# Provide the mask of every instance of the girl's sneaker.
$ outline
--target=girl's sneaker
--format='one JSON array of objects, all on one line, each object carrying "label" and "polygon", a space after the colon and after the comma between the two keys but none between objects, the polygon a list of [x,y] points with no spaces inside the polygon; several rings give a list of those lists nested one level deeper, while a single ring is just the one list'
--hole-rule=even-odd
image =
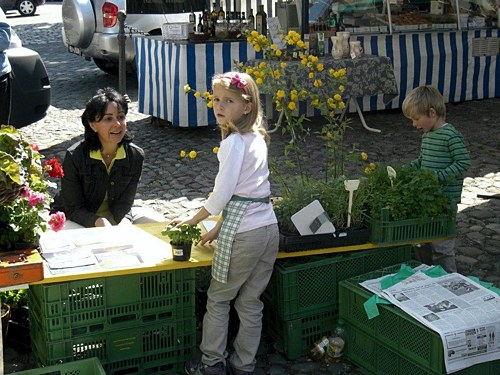
[{"label": "girl's sneaker", "polygon": [[212,366],[209,366],[202,363],[200,359],[196,361],[190,361],[186,362],[185,366],[185,370],[186,374],[191,375],[226,375],[226,370],[225,366],[223,362],[219,362]]}]

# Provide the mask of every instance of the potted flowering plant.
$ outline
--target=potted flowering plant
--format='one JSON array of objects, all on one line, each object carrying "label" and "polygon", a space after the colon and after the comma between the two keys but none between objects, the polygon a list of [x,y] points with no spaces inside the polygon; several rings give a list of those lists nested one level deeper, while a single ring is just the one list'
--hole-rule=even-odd
[{"label": "potted flowering plant", "polygon": [[2,204],[0,208],[0,248],[4,250],[17,249],[25,247],[36,247],[40,232],[45,231],[48,226],[57,231],[64,226],[65,218],[64,213],[59,212],[49,215],[49,206],[52,200],[49,189],[56,186],[54,182],[50,181],[46,177],[58,178],[63,176],[63,170],[56,158],[48,160],[42,165],[41,161],[43,157],[39,152],[37,146],[29,144],[14,127],[1,125],[0,130],[0,200]]},{"label": "potted flowering plant", "polygon": [[198,226],[185,224],[179,225],[170,223],[161,233],[164,236],[168,236],[172,249],[173,259],[177,261],[186,261],[190,259],[192,245],[200,241],[201,237],[201,230]]}]

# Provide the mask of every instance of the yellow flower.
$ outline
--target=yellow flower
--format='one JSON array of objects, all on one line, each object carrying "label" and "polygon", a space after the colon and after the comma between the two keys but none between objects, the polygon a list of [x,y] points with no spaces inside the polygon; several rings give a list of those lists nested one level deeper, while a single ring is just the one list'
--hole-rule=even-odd
[{"label": "yellow flower", "polygon": [[251,32],[251,36],[253,37],[257,37],[259,34],[256,30],[252,30]]},{"label": "yellow flower", "polygon": [[186,93],[190,91],[191,89],[189,85],[190,84],[187,84],[184,86],[184,90]]},{"label": "yellow flower", "polygon": [[201,93],[197,91],[194,93],[194,96],[195,98],[199,98],[201,94],[199,94]]},{"label": "yellow flower", "polygon": [[183,158],[186,156],[186,151],[185,150],[181,150],[180,153],[180,157]]},{"label": "yellow flower", "polygon": [[245,73],[249,75],[251,75],[253,73],[253,69],[249,68],[246,68]]},{"label": "yellow flower", "polygon": [[288,106],[289,110],[294,111],[296,109],[296,105],[295,102],[291,101],[293,102],[289,102]]},{"label": "yellow flower", "polygon": [[346,91],[345,90],[345,89],[344,85],[340,85],[339,87],[339,91],[342,92]]},{"label": "yellow flower", "polygon": [[270,48],[273,50],[276,50],[277,48],[276,44],[271,44]]},{"label": "yellow flower", "polygon": [[369,168],[372,170],[374,170],[376,168],[376,164],[373,162],[372,162],[369,164]]},{"label": "yellow flower", "polygon": [[312,105],[315,107],[317,107],[319,104],[319,99],[315,98],[317,99],[313,99],[312,101]]},{"label": "yellow flower", "polygon": [[367,166],[364,170],[365,174],[370,174],[371,173],[371,169],[368,167]]},{"label": "yellow flower", "polygon": [[345,108],[345,104],[342,100],[338,105],[340,109],[344,109]]},{"label": "yellow flower", "polygon": [[278,99],[282,99],[285,95],[285,94],[284,90],[278,90],[276,93],[276,98]]},{"label": "yellow flower", "polygon": [[213,151],[214,154],[217,154],[219,151],[219,147],[215,146],[212,151]]},{"label": "yellow flower", "polygon": [[279,49],[278,48],[275,52],[276,56],[280,57],[282,55],[282,51]]},{"label": "yellow flower", "polygon": [[281,75],[281,72],[279,70],[275,70],[273,73],[273,75],[275,79],[279,79]]},{"label": "yellow flower", "polygon": [[259,77],[259,78],[256,79],[256,84],[258,85],[262,85],[263,83],[263,79]]},{"label": "yellow flower", "polygon": [[324,67],[322,63],[318,63],[317,65],[317,69],[319,73],[320,72],[324,70]]},{"label": "yellow flower", "polygon": [[302,40],[298,40],[296,44],[298,48],[304,48],[304,42]]},{"label": "yellow flower", "polygon": [[207,91],[206,90],[203,94],[203,95],[204,98],[208,98],[212,95]]},{"label": "yellow flower", "polygon": [[368,158],[368,157],[367,153],[363,152],[362,151],[361,156],[362,160],[367,160]]},{"label": "yellow flower", "polygon": [[323,84],[322,81],[320,79],[316,79],[314,82],[314,86],[317,87],[323,86],[321,85]]},{"label": "yellow flower", "polygon": [[309,77],[310,79],[314,78],[315,74],[314,76],[314,72],[309,72]]},{"label": "yellow flower", "polygon": [[189,158],[194,159],[197,157],[197,152],[195,150],[191,150],[189,153]]},{"label": "yellow flower", "polygon": [[258,66],[260,69],[264,69],[267,65],[266,66],[266,62],[262,61],[263,62],[260,62]]},{"label": "yellow flower", "polygon": [[213,102],[211,99],[208,103],[207,101],[207,106],[208,108],[212,108],[213,106]]},{"label": "yellow flower", "polygon": [[255,49],[256,52],[260,52],[261,51],[261,47],[259,45],[255,45],[254,49]]},{"label": "yellow flower", "polygon": [[286,62],[281,62],[280,66],[282,67],[280,68],[284,68],[282,69],[286,68],[287,65]]},{"label": "yellow flower", "polygon": [[342,98],[339,94],[335,94],[334,97],[335,100],[337,101],[341,101],[342,99]]}]

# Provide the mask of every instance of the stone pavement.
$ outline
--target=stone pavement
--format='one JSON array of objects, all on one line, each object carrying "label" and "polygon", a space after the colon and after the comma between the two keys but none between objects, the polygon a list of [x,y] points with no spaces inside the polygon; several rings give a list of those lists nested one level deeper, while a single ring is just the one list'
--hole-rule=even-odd
[{"label": "stone pavement", "polygon": [[[472,158],[472,166],[468,172],[457,219],[457,259],[459,272],[468,275],[475,275],[500,287],[500,199],[480,199],[477,194],[500,194],[500,98],[447,105],[449,122],[453,123],[463,133]],[[168,219],[189,214],[203,203],[212,187],[217,168],[217,161],[212,149],[220,139],[219,131],[212,128],[181,129],[152,123],[151,118],[137,112],[137,84],[134,77],[127,77],[127,92],[132,101],[128,119],[129,129],[135,136],[135,142],[145,150],[146,160],[137,196],[139,201],[162,212]],[[52,88],[52,104],[46,118],[21,130],[28,139],[38,144],[46,158],[57,156],[61,161],[66,148],[80,139],[83,129],[79,118],[86,102],[98,88],[105,86],[119,87],[117,78],[104,74],[92,63],[66,52],[60,37],[60,23],[42,27],[20,26],[14,27],[26,46],[39,52],[48,70]],[[365,113],[366,122],[371,126],[382,130],[381,134],[369,133],[362,128],[358,116],[351,113],[352,125],[346,137],[346,144],[356,143],[358,149],[367,152],[370,158],[380,164],[397,165],[417,157],[421,136],[402,115],[399,110]],[[256,374],[361,374],[366,372],[347,363],[327,366],[305,361],[305,357],[295,361],[288,361],[267,341],[263,339]],[[313,136],[307,146],[310,157],[309,167],[318,173],[322,172],[322,157],[324,150],[318,139]],[[32,358],[7,350],[5,360],[6,370],[30,368]],[[270,155],[283,160],[283,147],[289,140],[276,132],[271,137]],[[179,153],[181,149],[198,151],[199,156],[194,160],[180,160]],[[310,124],[313,131],[320,128],[314,119]]]}]

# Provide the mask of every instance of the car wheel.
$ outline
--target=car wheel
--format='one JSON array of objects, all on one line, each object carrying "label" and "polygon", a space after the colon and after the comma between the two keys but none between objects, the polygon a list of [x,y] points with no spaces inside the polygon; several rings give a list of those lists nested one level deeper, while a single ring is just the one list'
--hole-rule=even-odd
[{"label": "car wheel", "polygon": [[116,76],[118,75],[119,71],[118,63],[113,62],[106,60],[97,58],[93,58],[94,62],[99,69],[108,74]]},{"label": "car wheel", "polygon": [[17,10],[19,11],[22,16],[31,16],[35,14],[36,9],[36,5],[34,1],[32,0],[20,0],[17,5]]}]

